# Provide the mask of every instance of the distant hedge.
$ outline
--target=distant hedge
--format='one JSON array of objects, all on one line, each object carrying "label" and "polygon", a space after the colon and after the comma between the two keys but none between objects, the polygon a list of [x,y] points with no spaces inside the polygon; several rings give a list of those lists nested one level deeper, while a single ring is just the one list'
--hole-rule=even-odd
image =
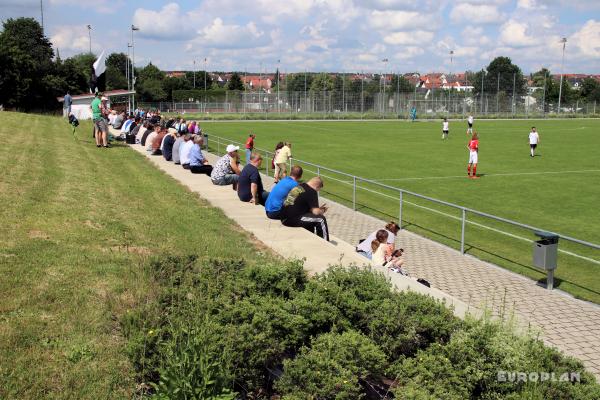
[{"label": "distant hedge", "polygon": [[[201,262],[194,257],[168,257],[153,261],[147,267],[158,289],[156,298],[145,301],[122,319],[121,325],[128,340],[128,352],[139,374],[141,394],[157,399],[349,399],[373,398],[422,399],[600,399],[600,387],[580,362],[546,346],[536,337],[516,335],[508,326],[486,320],[459,319],[444,305],[429,297],[410,292],[393,291],[390,282],[381,274],[364,269],[335,267],[309,280],[299,262],[250,267],[237,260]],[[548,372],[560,377],[563,373],[577,374],[579,381],[516,382],[497,378],[502,371],[515,372]]]}]

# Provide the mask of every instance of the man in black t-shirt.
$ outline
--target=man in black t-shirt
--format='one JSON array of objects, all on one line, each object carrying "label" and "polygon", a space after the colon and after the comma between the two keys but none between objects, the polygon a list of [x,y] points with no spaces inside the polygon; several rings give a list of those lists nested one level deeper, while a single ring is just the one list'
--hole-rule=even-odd
[{"label": "man in black t-shirt", "polygon": [[316,234],[325,240],[329,241],[327,222],[324,213],[328,210],[325,205],[319,206],[318,201],[318,192],[323,186],[323,180],[319,177],[313,177],[308,182],[300,184],[290,191],[284,203],[281,213],[282,222],[285,226],[296,227],[302,227]]},{"label": "man in black t-shirt", "polygon": [[262,156],[257,153],[252,153],[250,157],[250,161],[242,170],[239,176],[238,187],[238,196],[241,201],[264,205],[268,196],[268,192],[264,191],[259,169],[262,162]]}]

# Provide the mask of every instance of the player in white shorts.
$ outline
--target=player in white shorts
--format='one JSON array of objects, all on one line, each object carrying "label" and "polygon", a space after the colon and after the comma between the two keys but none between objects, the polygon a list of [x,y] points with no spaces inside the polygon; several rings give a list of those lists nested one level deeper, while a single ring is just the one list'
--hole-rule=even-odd
[{"label": "player in white shorts", "polygon": [[442,134],[442,139],[446,139],[448,137],[449,129],[449,123],[446,118],[443,119]]},{"label": "player in white shorts", "polygon": [[[469,142],[467,147],[469,150],[468,175],[469,178],[477,178],[476,172],[478,161],[478,136],[476,132],[474,132],[470,141]],[[473,174],[471,176],[471,166],[473,170]]]},{"label": "player in white shorts", "polygon": [[539,135],[535,127],[532,127],[531,131],[529,134],[530,154],[531,158],[535,156],[535,150],[540,141]]},{"label": "player in white shorts", "polygon": [[472,135],[473,133],[473,125],[474,119],[472,115],[469,115],[469,116],[467,119],[468,124],[467,135]]}]

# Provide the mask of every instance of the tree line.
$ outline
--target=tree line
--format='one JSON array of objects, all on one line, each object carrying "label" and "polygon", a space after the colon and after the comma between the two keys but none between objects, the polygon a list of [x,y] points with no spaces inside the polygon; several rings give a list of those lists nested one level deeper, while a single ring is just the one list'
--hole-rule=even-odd
[{"label": "tree line", "polygon": [[[0,40],[0,102],[4,107],[22,110],[52,110],[59,107],[56,97],[63,95],[68,91],[72,94],[89,92],[89,80],[96,55],[89,53],[78,54],[63,60],[44,34],[41,25],[32,17],[4,20]],[[145,102],[172,101],[186,101],[189,97],[198,99],[204,90],[217,94],[226,90],[243,91],[245,87],[239,72],[233,72],[225,87],[220,87],[206,71],[186,71],[183,76],[169,76],[150,62],[147,66],[135,68],[135,88],[138,100]],[[311,94],[325,92],[356,94],[362,94],[368,99],[378,93],[413,92],[416,88],[403,76],[394,73],[389,82],[383,82],[381,74],[368,79],[353,79],[349,74],[307,73],[292,73],[282,80],[278,69],[274,77],[272,91],[306,92]],[[482,71],[465,73],[467,82],[475,88],[471,94],[462,95],[498,94],[503,96],[524,95],[527,91],[527,80],[519,67],[507,57],[497,57]],[[125,53],[112,53],[106,59],[106,71],[100,78],[97,85],[101,90],[125,89],[128,85],[126,74],[129,60]],[[562,101],[566,103],[578,100],[600,101],[600,82],[591,78],[585,78],[579,90],[574,89],[567,80],[563,80]],[[545,68],[530,75],[533,85],[546,90],[535,92],[534,97],[544,97],[546,102],[558,101],[560,83]]]}]

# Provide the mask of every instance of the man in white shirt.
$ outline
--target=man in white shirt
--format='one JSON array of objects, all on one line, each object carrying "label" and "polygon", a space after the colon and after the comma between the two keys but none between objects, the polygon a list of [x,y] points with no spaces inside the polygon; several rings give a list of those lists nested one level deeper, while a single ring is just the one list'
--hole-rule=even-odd
[{"label": "man in white shirt", "polygon": [[472,115],[469,115],[467,120],[468,124],[467,135],[472,135],[473,133],[473,128],[472,130],[474,119]]},{"label": "man in white shirt", "polygon": [[442,134],[442,139],[446,139],[448,137],[449,129],[449,123],[446,117],[443,119]]},{"label": "man in white shirt", "polygon": [[539,135],[535,127],[532,127],[531,131],[529,134],[530,154],[531,158],[535,156],[535,150],[540,141]]},{"label": "man in white shirt", "polygon": [[190,153],[194,143],[192,140],[192,134],[184,134],[184,142],[180,145],[179,149],[180,157],[180,163],[184,169],[190,169]]}]

